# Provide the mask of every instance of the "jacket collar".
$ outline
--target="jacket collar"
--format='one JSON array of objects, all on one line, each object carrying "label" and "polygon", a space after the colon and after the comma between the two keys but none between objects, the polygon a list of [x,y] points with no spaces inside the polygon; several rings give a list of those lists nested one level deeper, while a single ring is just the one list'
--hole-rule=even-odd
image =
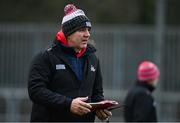
[{"label": "jacket collar", "polygon": [[[61,31],[59,31],[56,36],[57,41],[61,42],[61,43],[65,48],[66,46],[66,50],[67,48],[69,51],[73,51],[69,49],[71,49],[75,50],[71,47],[69,47],[68,42],[63,32]],[[72,53],[77,55],[75,56],[78,58],[80,58],[82,56],[84,56],[82,55],[86,52],[86,48],[84,48],[78,53]],[[74,50],[74,52],[75,52],[75,51]]]},{"label": "jacket collar", "polygon": [[96,52],[96,50],[94,46],[90,44],[88,44],[86,49],[82,50],[81,52],[77,54],[74,49],[73,47],[70,47],[64,44],[60,41],[56,39],[55,39],[53,43],[55,44],[53,45],[56,45],[60,51],[61,51],[65,54],[71,55],[77,57],[78,58],[90,55],[92,53]]},{"label": "jacket collar", "polygon": [[140,86],[142,86],[146,88],[151,92],[153,92],[155,89],[155,87],[147,83],[148,82],[137,81],[137,83],[136,84]]}]

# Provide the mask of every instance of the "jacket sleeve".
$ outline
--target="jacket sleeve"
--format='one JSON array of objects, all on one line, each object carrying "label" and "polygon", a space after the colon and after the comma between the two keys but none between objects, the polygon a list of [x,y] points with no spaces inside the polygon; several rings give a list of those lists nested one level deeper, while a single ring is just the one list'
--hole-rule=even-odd
[{"label": "jacket sleeve", "polygon": [[95,80],[93,88],[92,101],[92,102],[96,102],[104,100],[103,89],[102,77],[101,72],[99,61],[98,59],[98,61],[96,73]]},{"label": "jacket sleeve", "polygon": [[151,112],[153,103],[151,98],[150,95],[147,94],[143,92],[139,93],[141,94],[136,95],[136,98],[134,104],[133,116],[134,120],[133,121],[137,122],[148,121],[149,117],[151,117],[152,114],[149,112]]},{"label": "jacket sleeve", "polygon": [[30,99],[34,102],[32,103],[37,103],[37,104],[58,109],[62,109],[70,110],[70,106],[72,101],[72,99],[65,96],[52,91],[49,89],[48,88],[48,84],[51,80],[53,75],[52,68],[50,68],[50,62],[46,53],[40,53],[34,58],[31,64],[31,66],[28,79],[28,91]]}]

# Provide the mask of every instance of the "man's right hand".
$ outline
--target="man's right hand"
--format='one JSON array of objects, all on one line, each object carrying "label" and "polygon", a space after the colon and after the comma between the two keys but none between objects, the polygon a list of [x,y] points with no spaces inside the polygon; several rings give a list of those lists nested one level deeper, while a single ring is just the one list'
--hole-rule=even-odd
[{"label": "man's right hand", "polygon": [[74,99],[73,100],[71,104],[71,109],[70,109],[72,113],[76,114],[81,116],[86,114],[90,112],[91,112],[91,110],[92,106],[84,101],[88,100],[88,97],[79,97]]}]

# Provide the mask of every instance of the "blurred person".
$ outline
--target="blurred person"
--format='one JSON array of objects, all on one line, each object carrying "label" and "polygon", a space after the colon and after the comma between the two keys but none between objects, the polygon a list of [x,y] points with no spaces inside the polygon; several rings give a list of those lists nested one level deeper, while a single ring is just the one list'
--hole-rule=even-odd
[{"label": "blurred person", "polygon": [[152,93],[156,87],[156,85],[158,81],[160,73],[158,68],[155,64],[150,61],[144,61],[139,65],[138,70],[138,79],[137,81],[131,90],[130,90],[125,99],[125,106],[124,117],[126,122],[140,122],[138,121],[147,122],[157,122],[156,106]]},{"label": "blurred person", "polygon": [[100,120],[104,120],[108,118],[112,115],[110,111],[104,110],[99,110],[92,112],[92,106],[88,102],[96,102],[104,100],[102,83],[102,79],[99,61],[95,54],[96,49],[92,45],[88,43],[90,37],[91,23],[89,19],[81,9],[77,9],[73,4],[67,4],[64,9],[65,15],[62,20],[61,30],[57,33],[56,38],[53,43],[51,47],[44,51],[38,54],[32,61],[28,79],[28,90],[29,96],[33,103],[31,115],[31,121],[40,122],[45,121],[47,122],[56,121],[81,122],[79,121],[90,122],[94,122],[95,118],[95,114]]}]

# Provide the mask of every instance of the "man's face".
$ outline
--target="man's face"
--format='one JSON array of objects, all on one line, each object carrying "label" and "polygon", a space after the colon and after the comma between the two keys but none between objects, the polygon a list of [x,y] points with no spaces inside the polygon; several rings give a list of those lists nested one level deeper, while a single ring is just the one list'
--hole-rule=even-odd
[{"label": "man's face", "polygon": [[81,28],[81,29],[75,32],[69,36],[68,37],[68,44],[70,47],[74,47],[76,51],[80,51],[82,49],[87,47],[87,45],[90,35],[90,29],[86,27],[85,28]]},{"label": "man's face", "polygon": [[157,78],[151,81],[150,82],[151,85],[155,87],[156,87],[159,80],[159,78]]}]

